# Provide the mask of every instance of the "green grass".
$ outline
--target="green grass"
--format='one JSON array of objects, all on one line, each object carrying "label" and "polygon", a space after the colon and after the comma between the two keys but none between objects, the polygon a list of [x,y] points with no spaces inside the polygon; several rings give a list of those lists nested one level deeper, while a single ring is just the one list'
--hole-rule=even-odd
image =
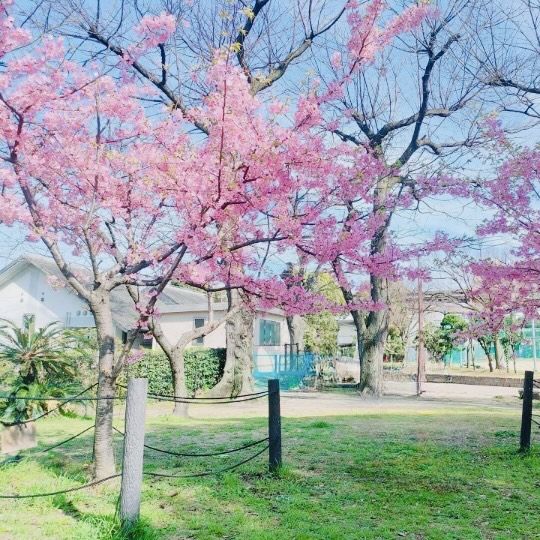
[{"label": "green grass", "polygon": [[[283,420],[284,466],[277,478],[266,474],[265,454],[235,472],[209,478],[164,480],[145,478],[142,505],[142,521],[130,535],[121,535],[115,515],[119,483],[115,480],[91,490],[44,499],[0,502],[0,539],[34,540],[155,539],[307,540],[360,539],[540,539],[540,432],[529,456],[517,455],[519,411],[501,409],[485,412],[451,408],[423,414],[380,414]],[[18,463],[4,464],[0,469],[0,493],[35,493],[74,486],[88,479],[92,432],[46,455],[32,455]],[[198,421],[183,421],[170,417],[149,417],[147,443],[170,449],[198,451],[229,448],[265,435],[265,419]],[[251,448],[240,454],[202,460],[187,459],[147,452],[145,466],[147,470],[182,473],[223,467],[251,454]],[[40,421],[39,434],[43,447],[84,429],[90,420],[53,418]]]}]

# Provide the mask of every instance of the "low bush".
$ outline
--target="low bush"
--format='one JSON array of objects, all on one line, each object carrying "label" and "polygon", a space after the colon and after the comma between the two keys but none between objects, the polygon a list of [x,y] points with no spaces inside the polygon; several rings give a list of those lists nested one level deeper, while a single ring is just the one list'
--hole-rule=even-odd
[{"label": "low bush", "polygon": [[[184,356],[185,361],[186,383],[189,392],[193,394],[198,390],[211,388],[219,381],[223,373],[226,354],[226,349],[211,349],[194,347],[186,350]],[[148,351],[138,362],[130,366],[127,371],[127,377],[147,377],[149,384],[149,392],[159,394],[173,394],[172,376],[168,359],[162,351]]]}]

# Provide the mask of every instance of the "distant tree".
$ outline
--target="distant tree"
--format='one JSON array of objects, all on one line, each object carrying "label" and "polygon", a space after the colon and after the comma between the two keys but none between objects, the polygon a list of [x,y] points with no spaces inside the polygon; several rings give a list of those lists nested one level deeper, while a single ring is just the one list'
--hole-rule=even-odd
[{"label": "distant tree", "polygon": [[500,335],[500,340],[505,354],[507,371],[509,371],[509,361],[512,359],[514,374],[517,372],[516,363],[516,355],[518,347],[523,341],[523,334],[519,323],[511,315],[505,318],[502,331]]},{"label": "distant tree", "polygon": [[424,329],[424,344],[427,351],[434,360],[438,362],[442,362],[447,352],[447,344],[443,336],[440,328],[433,324],[427,324]]},{"label": "distant tree", "polygon": [[[323,355],[333,355],[337,353],[338,345],[338,336],[339,326],[335,315],[328,311],[322,311],[318,313],[310,314],[305,317],[306,325],[304,340],[306,350],[312,352]],[[327,273],[311,274],[305,279],[306,287],[313,292],[322,295],[335,304],[343,304],[344,301],[341,290],[332,276]]]},{"label": "distant tree", "polygon": [[425,346],[429,353],[438,361],[443,361],[446,356],[450,353],[459,340],[459,333],[465,331],[468,327],[467,321],[460,316],[455,314],[445,314],[438,328],[433,325],[427,325],[425,332]]},{"label": "distant tree", "polygon": [[339,327],[335,316],[329,312],[323,312],[306,316],[305,346],[305,350],[327,356],[337,354],[337,339]]},{"label": "distant tree", "polygon": [[404,337],[402,333],[402,329],[393,325],[389,326],[388,334],[385,346],[385,354],[389,357],[390,361],[394,361],[395,359],[402,360],[404,356],[405,352],[405,342]]}]

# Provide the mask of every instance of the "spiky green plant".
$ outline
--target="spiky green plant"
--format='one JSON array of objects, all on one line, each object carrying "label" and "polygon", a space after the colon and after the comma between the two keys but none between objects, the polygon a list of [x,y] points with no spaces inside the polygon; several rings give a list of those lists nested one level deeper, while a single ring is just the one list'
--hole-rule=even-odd
[{"label": "spiky green plant", "polygon": [[22,329],[9,320],[0,319],[0,359],[12,364],[24,384],[44,383],[49,379],[64,379],[74,375],[73,370],[68,362],[63,356],[65,345],[64,332],[63,327],[56,323],[51,323],[35,331],[31,326]]},{"label": "spiky green plant", "polygon": [[30,419],[48,410],[49,405],[47,401],[21,399],[25,397],[41,396],[64,397],[67,390],[72,390],[75,374],[70,361],[64,357],[65,345],[64,329],[57,323],[52,323],[36,331],[31,324],[22,328],[7,319],[0,319],[0,361],[13,367],[9,395],[0,401],[0,408],[3,423],[12,423]]}]

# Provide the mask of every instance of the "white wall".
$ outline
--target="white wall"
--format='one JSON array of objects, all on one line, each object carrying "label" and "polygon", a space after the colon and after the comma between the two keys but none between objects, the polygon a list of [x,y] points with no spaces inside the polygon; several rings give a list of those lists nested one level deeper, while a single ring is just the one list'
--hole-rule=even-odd
[{"label": "white wall", "polygon": [[[49,283],[45,274],[33,266],[29,266],[0,288],[0,317],[11,320],[18,325],[22,325],[23,314],[34,314],[36,318],[35,323],[37,329],[57,320],[65,325],[68,312],[80,325],[89,326],[94,326],[94,321],[85,304],[70,290],[65,287],[54,288]],[[80,312],[79,318],[75,315]]]},{"label": "white wall", "polygon": [[356,330],[353,321],[348,319],[338,321],[339,326],[337,339],[338,345],[356,345]]},{"label": "white wall", "polygon": [[[253,341],[254,351],[259,355],[269,355],[282,354],[284,351],[284,345],[289,342],[289,336],[285,317],[278,315],[266,313],[259,313],[255,319],[254,324],[254,343]],[[181,335],[194,329],[194,318],[203,318],[207,319],[207,311],[199,311],[197,312],[167,313],[163,313],[160,320],[165,335],[171,342],[175,343]],[[278,346],[261,346],[259,337],[260,319],[262,318],[280,323],[280,342]],[[224,348],[226,345],[226,335],[225,324],[221,324],[216,330],[204,337],[204,342],[203,346],[211,348]],[[224,316],[224,312],[216,312],[214,316],[217,321]],[[158,347],[155,343],[153,347]]]},{"label": "white wall", "polygon": [[[194,318],[205,318],[206,321],[209,314],[205,311],[200,312],[164,313],[160,316],[160,321],[165,335],[171,343],[176,343],[181,335],[194,329]],[[202,346],[210,348],[224,348],[226,341],[225,326],[223,323],[213,332],[204,337],[204,342]],[[214,315],[215,319],[218,320],[223,317],[223,313],[217,312]],[[154,347],[158,346],[154,342]]]}]

